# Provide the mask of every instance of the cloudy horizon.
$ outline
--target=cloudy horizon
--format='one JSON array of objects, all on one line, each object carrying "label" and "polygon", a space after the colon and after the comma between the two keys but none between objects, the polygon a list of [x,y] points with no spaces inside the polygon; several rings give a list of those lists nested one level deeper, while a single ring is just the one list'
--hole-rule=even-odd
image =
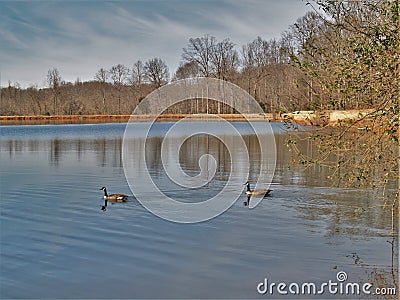
[{"label": "cloudy horizon", "polygon": [[304,0],[264,1],[255,0],[251,1],[185,1],[174,0],[170,1],[151,1],[107,2],[78,1],[60,2],[56,1],[20,2],[0,2],[0,86],[7,86],[9,81],[13,83],[17,82],[24,88],[32,85],[45,86],[47,71],[52,68],[58,68],[63,79],[68,82],[93,80],[95,73],[101,68],[109,69],[112,65],[121,64],[130,67],[138,60],[144,61],[156,57],[163,59],[168,65],[171,75],[175,72],[181,60],[182,48],[186,47],[189,38],[202,36],[208,34],[220,39],[229,38],[240,51],[241,45],[253,41],[258,35],[265,39],[278,38],[292,24],[310,9]]}]

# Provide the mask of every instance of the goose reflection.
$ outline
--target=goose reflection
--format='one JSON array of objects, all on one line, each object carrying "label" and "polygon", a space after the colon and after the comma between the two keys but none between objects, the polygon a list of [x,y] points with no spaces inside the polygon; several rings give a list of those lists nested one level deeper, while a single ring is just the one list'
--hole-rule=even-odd
[{"label": "goose reflection", "polygon": [[128,196],[124,194],[114,194],[108,195],[106,187],[103,186],[100,190],[103,190],[104,192],[104,198],[103,196],[104,201],[104,205],[102,205],[101,210],[106,211],[108,202],[110,201],[112,204],[117,203],[122,203],[127,201]]},{"label": "goose reflection", "polygon": [[108,200],[105,200],[104,203],[105,204],[101,206],[101,210],[104,211],[106,211],[107,207]]},{"label": "goose reflection", "polygon": [[245,206],[249,206],[251,197],[251,195],[247,195],[247,201],[243,202],[244,207]]},{"label": "goose reflection", "polygon": [[119,201],[108,200],[104,200],[104,205],[101,206],[101,210],[104,211],[108,210],[107,209],[108,202],[111,202],[111,204],[119,203],[123,203],[128,201],[126,199],[122,201],[118,200]]}]

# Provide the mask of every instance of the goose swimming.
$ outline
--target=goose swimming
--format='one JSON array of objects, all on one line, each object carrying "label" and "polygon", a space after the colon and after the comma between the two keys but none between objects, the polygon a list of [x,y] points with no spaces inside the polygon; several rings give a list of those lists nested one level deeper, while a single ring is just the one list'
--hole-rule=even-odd
[{"label": "goose swimming", "polygon": [[246,185],[247,189],[246,194],[249,196],[253,195],[256,196],[264,196],[264,197],[268,195],[272,190],[268,189],[261,189],[251,190],[249,181],[248,181],[243,185]]},{"label": "goose swimming", "polygon": [[104,191],[104,200],[106,200],[114,202],[126,202],[128,196],[124,194],[114,194],[108,195],[106,187],[101,187],[103,188],[99,189]]}]

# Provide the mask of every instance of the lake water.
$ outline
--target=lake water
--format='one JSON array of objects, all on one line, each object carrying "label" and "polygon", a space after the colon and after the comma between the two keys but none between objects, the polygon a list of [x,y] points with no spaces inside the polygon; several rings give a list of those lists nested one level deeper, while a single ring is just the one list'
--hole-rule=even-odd
[{"label": "lake water", "polygon": [[[194,224],[180,224],[167,221],[151,214],[131,195],[127,203],[108,205],[106,212],[99,209],[103,203],[101,187],[106,185],[110,193],[116,192],[132,195],[125,177],[122,161],[122,138],[126,124],[0,126],[1,227],[0,298],[275,298],[280,294],[260,295],[256,286],[267,277],[270,283],[334,282],[339,271],[347,272],[348,282],[365,282],[393,284],[390,273],[392,264],[390,237],[391,211],[378,208],[359,213],[356,207],[369,207],[381,203],[371,192],[330,187],[325,169],[316,167],[305,169],[292,164],[295,155],[284,145],[287,135],[283,125],[272,123],[277,149],[277,163],[271,187],[272,193],[252,210],[242,204],[247,199],[243,185],[236,187],[244,193],[226,212],[211,220]],[[160,162],[160,151],[163,135],[173,123],[154,124],[146,158],[154,181],[170,196],[185,201],[200,201],[204,197],[213,196],[222,188],[230,170],[230,155],[217,139],[202,135],[193,137],[183,145],[179,158],[182,169],[191,176],[199,172],[198,157],[207,151],[218,159],[217,171],[212,181],[203,188],[193,191],[176,187],[167,179]],[[255,181],[259,160],[259,150],[255,137],[245,123],[234,123],[235,127],[242,133],[249,151],[250,165],[250,180]],[[141,139],[141,123],[137,123],[138,138],[130,141],[133,145]],[[315,298],[346,298],[342,295],[331,295],[326,293]],[[188,123],[186,127],[211,126],[198,122]],[[311,145],[306,142],[299,145],[305,150],[313,151]],[[312,296],[290,296],[308,298]]]}]

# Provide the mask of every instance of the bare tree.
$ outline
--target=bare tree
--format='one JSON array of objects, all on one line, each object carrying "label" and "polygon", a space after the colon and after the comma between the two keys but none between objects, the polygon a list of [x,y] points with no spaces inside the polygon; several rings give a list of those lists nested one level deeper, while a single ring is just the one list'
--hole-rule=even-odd
[{"label": "bare tree", "polygon": [[130,74],[131,75],[129,80],[132,85],[139,86],[144,82],[144,65],[142,61],[140,60],[138,60],[138,61],[134,63]]},{"label": "bare tree", "polygon": [[180,64],[176,72],[175,73],[173,80],[179,80],[189,78],[193,78],[199,76],[200,74],[199,68],[196,62],[192,62],[180,63]]},{"label": "bare tree", "polygon": [[209,77],[213,74],[212,61],[212,55],[216,42],[216,38],[210,35],[206,35],[199,38],[190,38],[187,48],[183,48],[183,52],[182,57],[185,62],[196,62],[198,65],[202,76]]},{"label": "bare tree", "polygon": [[122,113],[121,112],[121,91],[123,86],[126,81],[128,74],[128,68],[121,64],[112,67],[111,68],[109,72],[112,80],[118,91],[118,114]]},{"label": "bare tree", "polygon": [[144,66],[144,73],[146,78],[150,83],[154,84],[157,88],[165,84],[169,81],[169,72],[168,68],[166,64],[162,59],[158,58],[154,58],[147,61]]},{"label": "bare tree", "polygon": [[61,76],[57,68],[53,68],[48,70],[47,78],[46,78],[48,85],[52,90],[53,94],[53,114],[56,115],[57,113],[57,99],[61,82]]},{"label": "bare tree", "polygon": [[134,92],[137,96],[137,98],[136,96],[138,103],[143,97],[142,84],[144,83],[144,79],[145,75],[144,66],[143,62],[141,60],[137,60],[133,65],[130,75],[129,81],[133,88]]},{"label": "bare tree", "polygon": [[[32,103],[36,104],[37,105],[32,105],[33,114],[36,115],[41,115],[42,113],[42,105],[40,100],[41,100],[39,96],[37,84],[36,85],[32,85],[29,87],[27,89],[28,96]],[[28,110],[27,114],[31,113]]]},{"label": "bare tree", "polygon": [[109,73],[114,84],[116,85],[120,85],[124,84],[127,78],[128,74],[128,68],[121,64],[118,64],[118,65],[111,67]]},{"label": "bare tree", "polygon": [[257,37],[256,39],[242,47],[243,67],[243,72],[247,74],[248,80],[248,92],[253,94],[256,100],[260,100],[258,94],[258,90],[262,80],[267,76],[266,66],[268,65],[268,52],[269,48],[268,41],[264,40],[260,37]]},{"label": "bare tree", "polygon": [[105,114],[106,110],[106,89],[108,78],[108,72],[103,68],[101,68],[95,75],[95,80],[97,81],[101,84],[102,92],[103,111],[103,114]]},{"label": "bare tree", "polygon": [[243,64],[245,68],[255,68],[264,66],[267,64],[266,57],[266,51],[268,47],[267,42],[268,41],[263,40],[259,35],[256,39],[249,43],[243,46],[242,49]]},{"label": "bare tree", "polygon": [[235,44],[228,39],[224,39],[223,41],[219,42],[213,46],[211,54],[212,69],[213,69],[217,78],[225,80],[228,80],[231,74],[237,70],[239,60],[238,59],[238,53],[234,48]]}]

